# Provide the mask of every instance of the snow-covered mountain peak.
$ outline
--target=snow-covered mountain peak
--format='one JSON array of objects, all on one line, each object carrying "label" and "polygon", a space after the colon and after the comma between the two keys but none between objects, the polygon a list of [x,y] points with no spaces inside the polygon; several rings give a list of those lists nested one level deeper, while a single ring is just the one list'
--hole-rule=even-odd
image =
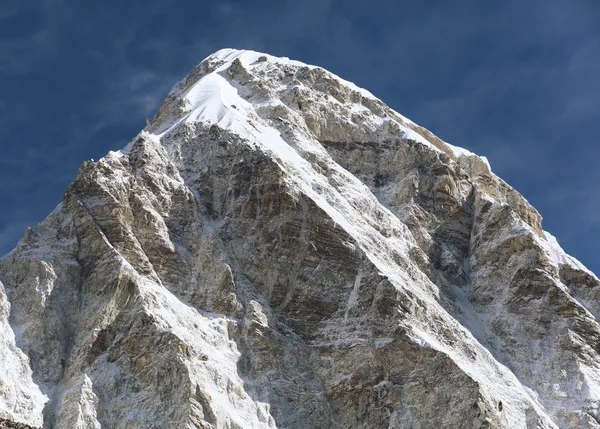
[{"label": "snow-covered mountain peak", "polygon": [[[153,129],[162,134],[173,124],[182,120],[186,122],[205,121],[235,127],[237,132],[242,132],[240,121],[247,122],[259,110],[276,110],[282,114],[294,114],[302,116],[310,115],[309,120],[333,121],[363,130],[365,135],[351,138],[372,139],[374,134],[379,139],[407,138],[425,145],[433,150],[441,151],[456,159],[464,158],[466,163],[473,163],[473,159],[489,169],[489,163],[485,157],[479,157],[467,150],[444,142],[427,130],[390,108],[368,91],[322,68],[286,58],[248,50],[223,49],[207,57],[184,79],[174,86],[159,113],[159,123],[169,125]],[[160,117],[161,110],[170,112],[170,118]],[[318,129],[311,129],[314,133],[313,137],[320,138]],[[178,104],[179,109],[173,112],[173,104]],[[317,110],[324,110],[330,113],[324,114]]]},{"label": "snow-covered mountain peak", "polygon": [[0,355],[9,363],[0,374],[0,427],[5,418],[47,428],[330,428],[600,428],[600,303],[600,281],[543,231],[541,216],[522,196],[493,173],[484,158],[448,144],[396,112],[368,92],[319,67],[256,52],[224,49],[208,57],[172,90],[146,128],[123,150],[83,164],[63,201],[43,223],[27,231],[15,250],[0,262]]},{"label": "snow-covered mountain peak", "polygon": [[[263,63],[270,63],[284,66],[303,67],[307,67],[310,69],[314,69],[318,68],[326,71],[320,67],[304,63],[300,61],[292,60],[286,57],[277,57],[272,55],[251,50],[241,50],[226,48],[214,53],[203,60],[203,62],[220,61],[224,61],[223,69],[228,68],[237,58],[245,68],[259,67]],[[346,86],[366,97],[374,99],[377,98],[368,91],[357,86],[353,83],[343,79],[336,75],[327,71],[327,73]]]}]

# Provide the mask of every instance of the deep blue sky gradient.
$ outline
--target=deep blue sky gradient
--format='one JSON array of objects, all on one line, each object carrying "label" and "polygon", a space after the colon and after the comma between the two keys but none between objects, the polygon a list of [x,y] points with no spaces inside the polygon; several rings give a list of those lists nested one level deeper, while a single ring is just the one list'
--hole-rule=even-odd
[{"label": "deep blue sky gradient", "polygon": [[120,149],[145,126],[145,117],[151,117],[171,86],[207,55],[223,47],[248,48],[319,65],[371,91],[390,106],[450,142],[489,157],[493,170],[522,193],[544,215],[544,228],[556,235],[562,247],[600,274],[600,167],[600,150],[597,127],[600,122],[600,2],[596,0],[511,0],[493,3],[477,0],[446,1],[308,0],[194,2],[154,0],[145,1],[3,0],[0,7],[0,255],[11,249],[28,225],[37,224],[55,207],[83,160],[101,158],[108,150]]}]

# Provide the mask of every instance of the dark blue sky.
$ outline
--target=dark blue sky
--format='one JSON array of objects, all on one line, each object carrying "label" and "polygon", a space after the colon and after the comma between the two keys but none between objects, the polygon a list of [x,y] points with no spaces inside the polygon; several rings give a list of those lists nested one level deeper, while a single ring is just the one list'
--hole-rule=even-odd
[{"label": "dark blue sky", "polygon": [[1,0],[0,11],[0,254],[11,249],[27,226],[41,221],[58,203],[82,161],[103,156],[108,150],[121,148],[142,129],[172,85],[207,55],[223,47],[255,49],[320,65],[372,92],[386,103],[448,141],[488,157],[495,172],[521,192],[544,215],[544,228],[555,234],[565,249],[600,274],[600,149],[597,126],[600,122],[600,2],[596,0],[527,0],[492,2],[477,0],[444,1],[306,0],[194,2],[161,0],[84,2],[72,0]]}]

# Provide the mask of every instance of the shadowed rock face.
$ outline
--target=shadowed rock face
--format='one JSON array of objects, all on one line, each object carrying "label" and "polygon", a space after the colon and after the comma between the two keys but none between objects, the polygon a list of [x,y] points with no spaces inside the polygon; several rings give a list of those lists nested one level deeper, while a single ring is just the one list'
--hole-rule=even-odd
[{"label": "shadowed rock face", "polygon": [[35,429],[35,428],[26,424],[15,422],[11,420],[0,418],[0,429]]},{"label": "shadowed rock face", "polygon": [[206,59],[173,89],[149,125],[121,152],[112,152],[98,162],[85,162],[60,205],[42,224],[28,230],[15,250],[0,261],[0,356],[7,364],[0,378],[0,418],[48,428],[600,428],[598,408],[600,397],[598,278],[561,250],[554,238],[542,230],[540,215],[521,195],[492,173],[485,159],[447,144],[397,113],[365,91],[319,68],[250,51],[222,50]]}]

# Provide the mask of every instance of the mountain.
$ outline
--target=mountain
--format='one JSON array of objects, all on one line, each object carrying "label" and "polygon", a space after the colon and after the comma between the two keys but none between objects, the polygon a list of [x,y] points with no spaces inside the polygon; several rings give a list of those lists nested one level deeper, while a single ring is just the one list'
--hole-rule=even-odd
[{"label": "mountain", "polygon": [[172,89],[151,122],[125,149],[83,164],[61,203],[38,227],[28,229],[16,248],[0,261],[0,418],[44,428],[476,428],[600,428],[600,281],[542,229],[542,217],[521,195],[493,173],[486,159],[451,145],[396,112],[368,92],[319,67],[255,52],[224,49],[208,57]]}]

